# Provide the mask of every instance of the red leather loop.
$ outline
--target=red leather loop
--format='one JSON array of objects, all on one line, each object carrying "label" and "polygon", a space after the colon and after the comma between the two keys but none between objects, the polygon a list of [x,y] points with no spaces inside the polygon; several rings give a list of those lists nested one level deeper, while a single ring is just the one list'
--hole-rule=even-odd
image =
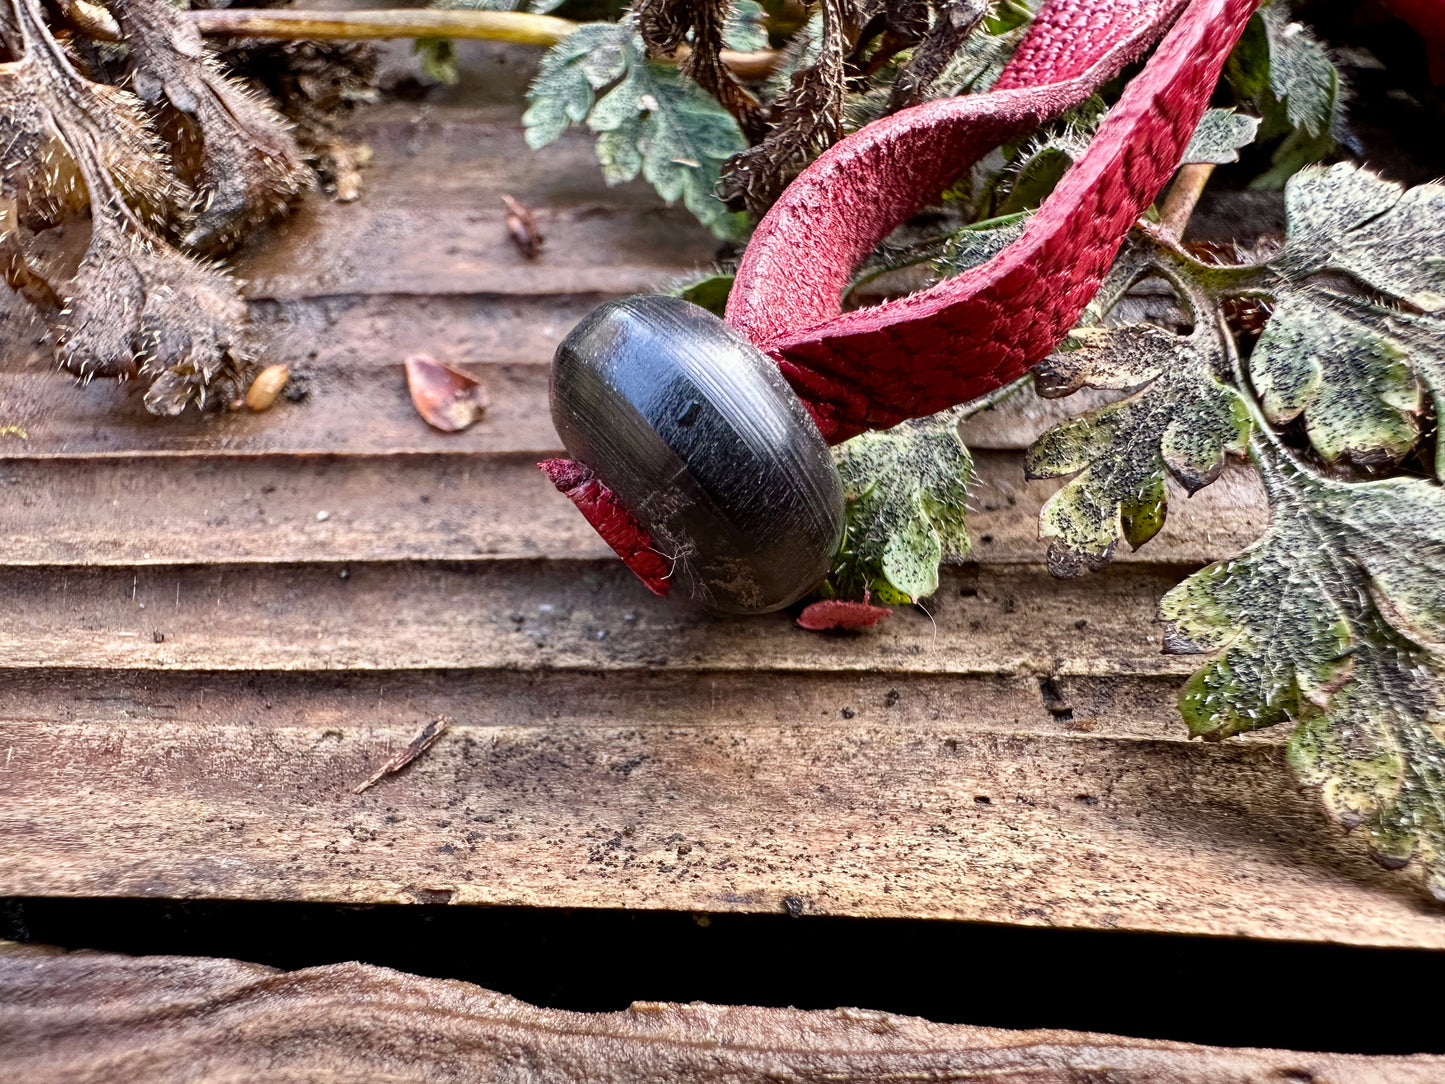
[{"label": "red leather loop", "polygon": [[[1021,375],[1057,345],[1095,291],[1133,223],[1172,175],[1229,54],[1258,0],[1053,0],[1045,5],[992,92],[927,103],[867,126],[825,153],[794,182],[761,222],[744,256],[728,306],[726,319],[776,360],[830,442],[968,401]],[[1064,112],[1135,60],[1168,29],[1164,42],[1114,106],[1086,152],[1036,213],[1020,239],[994,259],[930,290],[868,309],[841,314],[840,295],[855,266],[887,235],[989,150]]]}]

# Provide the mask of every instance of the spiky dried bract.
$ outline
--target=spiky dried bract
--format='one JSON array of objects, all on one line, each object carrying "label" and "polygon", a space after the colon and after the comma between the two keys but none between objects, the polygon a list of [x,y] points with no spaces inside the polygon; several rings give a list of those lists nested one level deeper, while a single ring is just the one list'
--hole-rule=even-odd
[{"label": "spiky dried bract", "polygon": [[1192,493],[1216,480],[1228,454],[1243,455],[1252,429],[1247,406],[1219,364],[1228,357],[1220,328],[1201,322],[1190,336],[1179,336],[1150,325],[1079,329],[1073,336],[1074,349],[1056,353],[1042,363],[1036,376],[1039,393],[1047,397],[1065,396],[1084,386],[1134,391],[1130,396],[1050,429],[1028,451],[1025,470],[1032,479],[1078,474],[1047,501],[1040,515],[1040,537],[1049,541],[1048,564],[1055,575],[1075,575],[1109,562],[1120,539],[1137,549],[1162,529],[1167,512],[1166,473]]},{"label": "spiky dried bract", "polygon": [[66,305],[55,327],[57,361],[80,377],[137,375],[151,382],[144,401],[149,412],[175,416],[192,403],[203,408],[208,402],[233,400],[244,390],[246,362],[237,338],[237,329],[245,322],[246,311],[233,283],[224,273],[184,256],[150,235],[103,220],[67,290]]},{"label": "spiky dried bract", "polygon": [[772,111],[779,119],[763,141],[731,159],[724,168],[720,194],[729,205],[742,207],[759,214],[771,206],[786,185],[817,155],[841,138],[845,84],[843,67],[845,14],[843,0],[821,0],[822,18],[818,52],[811,63],[792,72],[790,88],[773,103]]},{"label": "spiky dried bract", "polygon": [[917,104],[925,99],[932,86],[961,46],[981,23],[990,8],[986,0],[944,0],[930,27],[926,15],[927,4],[906,5],[911,9],[923,9],[923,25],[927,28],[918,46],[893,85],[888,106],[889,113]]},{"label": "spiky dried bract", "polygon": [[[153,176],[168,177],[155,139],[141,123],[133,98],[121,90],[96,84],[78,74],[51,34],[33,0],[15,0],[11,9],[22,55],[5,73],[14,80],[5,86],[19,107],[5,113],[17,139],[32,151],[45,146],[57,147],[82,183],[92,218],[90,243],[74,275],[64,285],[41,283],[54,299],[50,314],[58,364],[84,378],[142,376],[152,381],[145,404],[154,413],[175,414],[193,401],[203,406],[210,396],[236,394],[243,363],[232,337],[247,315],[233,284],[222,274],[193,261],[168,246],[146,226],[129,194],[138,188],[161,189]],[[32,280],[38,277],[7,237],[11,255],[6,276],[34,299],[42,293]],[[9,184],[22,168],[7,161],[5,175]]]},{"label": "spiky dried bract", "polygon": [[1164,596],[1160,616],[1171,625],[1165,649],[1175,653],[1220,652],[1186,684],[1180,708],[1192,732],[1212,740],[1286,721],[1297,724],[1289,742],[1289,762],[1302,782],[1320,786],[1328,810],[1347,827],[1364,826],[1377,859],[1393,868],[1418,857],[1431,892],[1445,900],[1445,656],[1445,489],[1428,481],[1401,478],[1354,485],[1325,480],[1300,465],[1268,437],[1259,436],[1250,448],[1271,499],[1273,518],[1269,531],[1243,555],[1196,573]]},{"label": "spiky dried bract", "polygon": [[147,125],[139,102],[126,90],[90,81],[79,73],[47,34],[30,36],[25,54],[16,62],[0,66],[0,180],[0,194],[17,201],[18,223],[37,230],[57,224],[65,214],[85,206],[86,190],[71,147],[80,140],[93,145],[99,161],[137,214],[156,224],[189,200],[170,173],[163,146]]},{"label": "spiky dried bract", "polygon": [[271,41],[260,39],[234,39],[217,55],[224,68],[243,71],[277,103],[292,126],[295,140],[316,174],[324,191],[342,203],[359,198],[362,188],[362,171],[371,159],[370,147],[350,141],[342,133],[342,118],[358,103],[376,98],[377,46],[369,42]]},{"label": "spiky dried bract", "polygon": [[130,45],[135,70],[134,85],[143,101],[168,105],[173,115],[177,167],[197,192],[196,211],[183,239],[186,247],[200,251],[224,250],[240,241],[249,227],[285,213],[291,200],[311,184],[311,176],[285,120],[262,98],[223,74],[206,53],[199,34],[166,0],[111,0],[110,5]]}]

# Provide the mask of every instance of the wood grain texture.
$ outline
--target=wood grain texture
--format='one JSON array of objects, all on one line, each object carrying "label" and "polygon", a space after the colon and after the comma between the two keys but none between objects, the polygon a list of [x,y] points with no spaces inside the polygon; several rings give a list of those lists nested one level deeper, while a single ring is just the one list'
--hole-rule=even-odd
[{"label": "wood grain texture", "polygon": [[652,669],[963,674],[1184,675],[1196,665],[1187,658],[1161,655],[1162,629],[1153,622],[1157,598],[1177,578],[1174,569],[1118,566],[1084,580],[1058,581],[1036,566],[968,566],[946,573],[928,611],[907,607],[866,635],[822,635],[800,631],[788,611],[737,620],[713,617],[692,606],[649,596],[614,558],[558,566],[546,561],[371,563],[348,565],[206,565],[87,569],[68,567],[0,569],[0,669],[84,667],[149,670]]},{"label": "wood grain texture", "polygon": [[74,953],[0,944],[0,1062],[30,1084],[83,1084],[121,1079],[204,1084],[258,1079],[339,1084],[366,1081],[420,1082],[526,1081],[530,1084],[759,1084],[781,1080],[805,1084],[856,1084],[909,1081],[1062,1084],[1094,1079],[1127,1084],[1253,1084],[1288,1080],[1343,1084],[1428,1084],[1445,1075],[1445,1059],[1430,1057],[1365,1057],[1256,1049],[1215,1048],[1066,1031],[1014,1031],[953,1025],[858,1009],[814,1011],[645,1002],[621,1012],[590,1014],[542,1009],[470,984],[411,976],[380,967],[341,963],[288,973],[225,959]]},{"label": "wood grain texture", "polygon": [[[710,265],[718,246],[681,207],[664,207],[641,180],[613,190],[604,185],[587,131],[572,130],[553,145],[535,152],[526,147],[517,109],[511,104],[455,106],[393,102],[365,109],[348,125],[348,135],[381,151],[365,174],[366,197],[354,205],[311,199],[275,229],[275,241],[251,250],[236,266],[249,298],[283,300],[340,295],[414,295],[493,294],[531,297],[584,292],[627,293],[654,290],[678,270]],[[528,260],[514,247],[505,228],[504,191],[530,206],[545,238],[546,259]],[[325,253],[325,259],[295,259],[301,251]]]},{"label": "wood grain texture", "polygon": [[[196,453],[0,459],[0,491],[12,511],[3,557],[7,565],[127,566],[224,562],[327,562],[602,557],[611,552],[569,503],[560,500],[536,463],[559,450],[494,453],[436,452],[396,455],[245,455]],[[1237,467],[1192,499],[1177,492],[1166,528],[1138,552],[1121,551],[1120,564],[1201,564],[1242,549],[1261,532],[1269,516],[1255,475]],[[989,564],[1040,563],[1043,548],[1037,539],[1037,514],[1057,481],[1025,482],[1021,452],[978,452],[971,519],[975,559]],[[461,433],[458,442],[486,442],[486,434]]]},{"label": "wood grain texture", "polygon": [[[8,807],[0,813],[0,883],[17,895],[103,895],[652,908],[944,918],[1023,924],[1445,947],[1445,920],[1412,882],[1368,865],[1307,797],[1280,785],[1281,749],[1268,740],[1211,745],[1184,742],[1165,713],[1167,682],[1065,683],[1075,716],[1059,718],[1031,678],[605,672],[431,672],[379,674],[12,674],[0,750]],[[351,790],[440,714],[455,720],[444,738],[413,764],[359,796]],[[64,681],[71,707],[57,719],[49,697]]]},{"label": "wood grain texture", "polygon": [[[1237,469],[1193,499],[1178,498],[1162,535],[1101,574],[1060,582],[1045,573],[1034,519],[1054,484],[1023,481],[1022,448],[1081,402],[1045,403],[1025,392],[967,424],[978,465],[971,563],[947,570],[939,595],[865,635],[808,635],[786,615],[721,621],[647,595],[533,466],[558,448],[546,406],[546,364],[557,339],[598,300],[663,283],[711,259],[713,240],[642,188],[606,189],[584,136],[532,155],[521,148],[515,71],[500,98],[360,112],[353,132],[377,152],[360,205],[313,205],[243,266],[262,360],[289,362],[307,392],[268,411],[169,420],[146,415],[133,387],[79,386],[47,368],[38,325],[11,300],[0,306],[0,423],[25,429],[0,443],[0,894],[463,902],[908,916],[1445,948],[1445,917],[1406,875],[1384,873],[1288,784],[1277,733],[1211,747],[1186,741],[1173,702],[1191,660],[1162,656],[1155,601],[1189,569],[1246,545],[1266,518],[1257,485]],[[428,430],[407,401],[400,359],[416,349],[473,369],[488,384],[493,406],[479,425],[454,436]],[[417,762],[358,797],[348,791],[443,713],[454,727]],[[505,237],[502,190],[536,208],[550,242],[530,265]]]}]

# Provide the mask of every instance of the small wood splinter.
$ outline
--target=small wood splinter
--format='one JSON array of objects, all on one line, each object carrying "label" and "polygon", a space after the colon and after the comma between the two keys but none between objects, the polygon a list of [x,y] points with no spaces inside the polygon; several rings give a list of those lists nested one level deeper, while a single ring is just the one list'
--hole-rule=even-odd
[{"label": "small wood splinter", "polygon": [[532,210],[509,194],[504,193],[501,197],[507,209],[505,223],[510,237],[522,255],[528,259],[535,259],[539,254],[545,239],[541,233]]},{"label": "small wood splinter", "polygon": [[440,716],[427,724],[413,741],[387,761],[369,778],[352,788],[352,793],[359,795],[389,775],[399,772],[431,747],[444,734],[453,721],[448,716]]}]

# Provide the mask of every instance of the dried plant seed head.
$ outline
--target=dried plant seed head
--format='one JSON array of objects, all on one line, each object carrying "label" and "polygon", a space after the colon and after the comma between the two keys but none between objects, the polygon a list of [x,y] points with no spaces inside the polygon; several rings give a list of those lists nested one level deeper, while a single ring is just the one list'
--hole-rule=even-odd
[{"label": "dried plant seed head", "polygon": [[253,39],[230,39],[215,55],[225,69],[245,72],[246,79],[266,92],[293,126],[293,136],[327,195],[343,203],[358,199],[362,186],[361,171],[369,164],[371,153],[366,145],[350,143],[342,134],[340,121],[356,104],[377,98],[378,53],[371,42],[275,41]]},{"label": "dried plant seed head", "polygon": [[142,320],[142,375],[153,379],[144,401],[150,413],[176,415],[193,403],[203,409],[210,402],[224,402],[244,393],[248,363],[237,334],[246,319],[246,310],[233,281],[218,269],[206,266],[166,248],[150,252],[147,301]]},{"label": "dried plant seed head", "polygon": [[162,108],[164,130],[176,148],[176,168],[197,192],[193,218],[183,238],[186,247],[199,251],[222,251],[239,243],[247,228],[285,213],[291,200],[311,184],[311,177],[287,123],[263,98],[224,75],[207,54],[198,31],[164,0],[112,0],[111,6],[131,46],[136,91],[142,99]]},{"label": "dried plant seed head", "polygon": [[176,415],[192,403],[203,408],[210,401],[226,401],[243,393],[245,361],[234,330],[245,322],[246,311],[231,280],[220,271],[183,256],[153,237],[125,231],[103,219],[67,292],[66,305],[55,322],[56,358],[63,367],[87,380],[95,376],[142,376],[152,381],[144,403],[153,414]]},{"label": "dried plant seed head", "polygon": [[162,144],[149,128],[138,100],[126,90],[93,82],[78,73],[60,51],[51,53],[37,47],[14,64],[0,65],[0,146],[5,147],[0,163],[0,192],[16,200],[21,223],[38,230],[58,223],[65,214],[83,207],[88,196],[75,157],[78,144],[93,147],[99,164],[137,214],[154,225],[171,216],[190,199],[171,174]]},{"label": "dried plant seed head", "polygon": [[63,307],[54,324],[55,354],[58,365],[87,381],[97,376],[122,377],[134,375],[140,370],[136,355],[136,333],[145,302],[145,284],[139,271],[119,250],[116,241],[101,233],[93,238],[74,278],[70,282]]}]

